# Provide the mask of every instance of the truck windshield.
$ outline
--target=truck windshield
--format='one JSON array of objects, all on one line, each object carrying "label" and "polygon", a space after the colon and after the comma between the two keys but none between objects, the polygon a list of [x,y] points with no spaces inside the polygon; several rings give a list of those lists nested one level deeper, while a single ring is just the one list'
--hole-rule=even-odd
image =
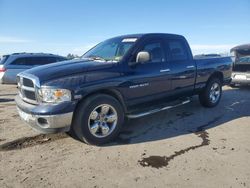
[{"label": "truck windshield", "polygon": [[82,56],[82,58],[86,58],[94,60],[110,62],[119,62],[128,51],[135,43],[137,39],[138,38],[113,38],[115,39],[110,39],[103,42],[99,44],[87,52]]},{"label": "truck windshield", "polygon": [[5,57],[4,55],[2,59],[0,59],[0,65],[3,65],[6,61],[8,59],[9,55],[6,55]]}]

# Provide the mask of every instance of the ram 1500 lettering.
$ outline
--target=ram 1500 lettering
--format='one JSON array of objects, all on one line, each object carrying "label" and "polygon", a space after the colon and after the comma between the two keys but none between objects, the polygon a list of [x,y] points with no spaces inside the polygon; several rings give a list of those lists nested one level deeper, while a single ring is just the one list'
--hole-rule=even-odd
[{"label": "ram 1500 lettering", "polygon": [[17,108],[21,118],[34,128],[42,132],[49,133],[72,131],[81,141],[91,144],[97,145],[106,143],[114,139],[119,133],[126,117],[131,118],[141,117],[150,114],[182,105],[188,103],[192,95],[198,95],[202,105],[206,107],[215,107],[219,102],[222,95],[222,88],[223,84],[229,84],[231,80],[232,62],[231,57],[217,57],[211,58],[193,59],[192,53],[186,40],[183,36],[171,34],[136,34],[117,37],[105,41],[99,44],[84,54],[81,59],[60,62],[31,69],[19,74],[17,77],[20,93],[16,97]]}]

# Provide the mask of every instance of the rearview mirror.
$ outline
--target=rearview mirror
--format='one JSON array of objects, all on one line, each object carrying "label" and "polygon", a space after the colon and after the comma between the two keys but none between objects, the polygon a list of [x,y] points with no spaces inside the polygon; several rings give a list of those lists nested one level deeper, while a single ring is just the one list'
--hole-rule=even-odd
[{"label": "rearview mirror", "polygon": [[150,60],[150,56],[149,52],[146,51],[142,51],[138,53],[136,59],[136,63],[144,63],[149,61]]}]

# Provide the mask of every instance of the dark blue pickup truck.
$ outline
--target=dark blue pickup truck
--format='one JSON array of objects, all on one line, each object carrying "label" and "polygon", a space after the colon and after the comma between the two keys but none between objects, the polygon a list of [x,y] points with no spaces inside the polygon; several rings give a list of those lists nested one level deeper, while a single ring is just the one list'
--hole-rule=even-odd
[{"label": "dark blue pickup truck", "polygon": [[97,145],[109,142],[118,135],[126,118],[135,118],[143,116],[182,105],[190,102],[191,95],[198,95],[202,105],[206,107],[214,107],[219,103],[222,93],[222,85],[231,82],[232,61],[230,57],[217,57],[211,58],[193,59],[192,53],[186,40],[183,36],[171,34],[137,34],[117,37],[105,41],[99,44],[84,54],[81,59],[66,61],[34,68],[17,75],[19,94],[16,98],[17,108],[21,118],[34,128],[45,133],[65,132],[70,131],[76,135],[80,140],[90,144],[95,144]]}]

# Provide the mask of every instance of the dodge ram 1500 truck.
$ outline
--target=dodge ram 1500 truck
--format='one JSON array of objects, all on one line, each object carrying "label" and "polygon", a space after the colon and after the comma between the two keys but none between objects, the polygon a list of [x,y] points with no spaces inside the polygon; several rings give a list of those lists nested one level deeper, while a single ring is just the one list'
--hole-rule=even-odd
[{"label": "dodge ram 1500 truck", "polygon": [[25,71],[17,76],[19,92],[15,99],[20,117],[26,122],[34,128],[45,133],[66,132],[71,131],[80,140],[90,144],[98,145],[106,143],[114,139],[119,133],[126,118],[135,118],[143,116],[182,105],[190,102],[191,95],[198,95],[202,105],[206,107],[215,107],[219,102],[222,95],[222,85],[230,83],[231,79],[232,61],[230,57],[217,57],[211,58],[193,59],[192,53],[186,40],[183,36],[171,34],[136,34],[117,37],[102,42],[84,54],[81,59],[59,62],[54,64],[42,66]]}]

